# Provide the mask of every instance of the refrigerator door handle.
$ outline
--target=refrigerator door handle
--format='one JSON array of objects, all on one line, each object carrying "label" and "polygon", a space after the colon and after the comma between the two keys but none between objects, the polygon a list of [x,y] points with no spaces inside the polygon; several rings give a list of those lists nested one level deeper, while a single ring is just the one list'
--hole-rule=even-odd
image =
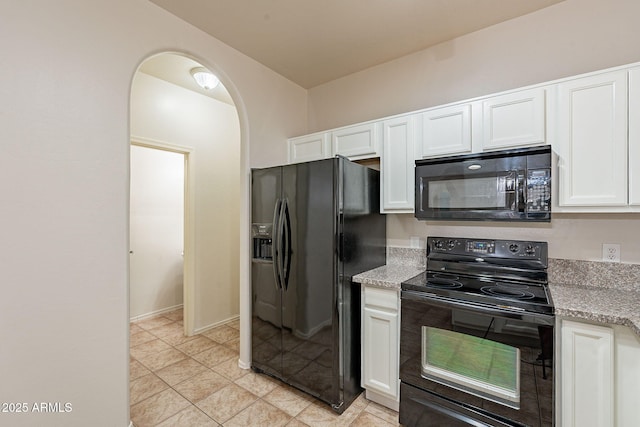
[{"label": "refrigerator door handle", "polygon": [[283,271],[282,277],[283,279],[284,289],[287,290],[288,288],[291,267],[292,255],[292,246],[291,223],[288,198],[283,201],[283,244],[283,261],[282,259]]},{"label": "refrigerator door handle", "polygon": [[282,288],[280,272],[280,246],[279,248],[280,240],[280,225],[281,219],[280,215],[282,206],[282,199],[277,199],[275,204],[273,217],[272,234],[272,246],[273,250],[272,255],[272,261],[275,283],[277,291]]},{"label": "refrigerator door handle", "polygon": [[277,261],[274,259],[274,267],[277,271],[278,281],[278,285],[280,289],[284,289],[285,284],[284,281],[284,266],[286,255],[284,248],[285,242],[285,213],[286,199],[280,199],[277,223],[277,227],[274,231],[274,236],[278,236],[274,245],[278,254]]}]

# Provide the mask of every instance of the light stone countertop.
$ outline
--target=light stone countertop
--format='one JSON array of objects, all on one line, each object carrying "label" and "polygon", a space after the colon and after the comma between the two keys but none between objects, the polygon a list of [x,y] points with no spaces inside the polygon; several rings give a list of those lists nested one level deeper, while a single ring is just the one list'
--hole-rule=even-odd
[{"label": "light stone countertop", "polygon": [[353,277],[352,281],[366,285],[391,289],[400,290],[402,282],[407,280],[421,273],[425,270],[425,249],[397,247],[389,246],[387,249],[387,264],[378,268],[364,272]]},{"label": "light stone countertop", "polygon": [[357,275],[353,277],[353,281],[359,283],[370,286],[400,290],[402,282],[411,278],[423,272],[426,268],[407,265],[397,264],[388,264],[377,268]]},{"label": "light stone countertop", "polygon": [[555,308],[555,315],[560,316],[586,320],[600,323],[624,325],[630,328],[636,335],[640,336],[640,292],[627,290],[570,285],[560,285],[550,283],[549,287]]},{"label": "light stone countertop", "polygon": [[[556,315],[607,324],[615,324],[627,326],[640,338],[640,265],[559,259],[549,259],[549,288],[554,305]],[[354,276],[353,281],[366,285],[399,290],[402,282],[424,272],[425,266],[419,262],[424,256],[424,251],[402,248],[388,248],[387,257],[388,264]]]},{"label": "light stone countertop", "polygon": [[640,264],[628,264],[571,260],[549,259],[549,287],[554,305],[556,315],[607,324],[615,324],[627,326],[640,337]]}]

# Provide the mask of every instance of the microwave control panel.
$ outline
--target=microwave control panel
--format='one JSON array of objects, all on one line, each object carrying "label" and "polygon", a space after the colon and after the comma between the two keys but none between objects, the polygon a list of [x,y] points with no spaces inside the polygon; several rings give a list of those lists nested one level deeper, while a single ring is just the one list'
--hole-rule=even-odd
[{"label": "microwave control panel", "polygon": [[551,170],[546,168],[544,169],[531,169],[527,171],[526,196],[526,202],[527,212],[531,213],[538,212],[551,212]]}]

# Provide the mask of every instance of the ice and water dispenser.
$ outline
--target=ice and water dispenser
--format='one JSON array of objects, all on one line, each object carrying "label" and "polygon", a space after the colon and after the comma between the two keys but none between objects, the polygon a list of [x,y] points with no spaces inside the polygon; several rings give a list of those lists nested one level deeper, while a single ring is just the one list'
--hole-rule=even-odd
[{"label": "ice and water dispenser", "polygon": [[268,261],[272,260],[272,223],[254,223],[252,226],[253,252],[253,259],[256,259]]}]

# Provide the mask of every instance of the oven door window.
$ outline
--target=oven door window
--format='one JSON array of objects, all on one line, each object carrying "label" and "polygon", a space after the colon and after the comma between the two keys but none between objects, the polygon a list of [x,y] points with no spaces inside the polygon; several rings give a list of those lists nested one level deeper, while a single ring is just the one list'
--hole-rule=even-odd
[{"label": "oven door window", "polygon": [[422,326],[422,373],[423,377],[486,399],[518,409],[520,405],[520,348],[465,334],[432,327]]},{"label": "oven door window", "polygon": [[427,203],[426,209],[451,209],[455,210],[466,209],[510,210],[514,209],[515,194],[517,183],[517,176],[515,172],[505,174],[486,176],[468,177],[428,180],[427,185],[428,198],[422,201]]}]

